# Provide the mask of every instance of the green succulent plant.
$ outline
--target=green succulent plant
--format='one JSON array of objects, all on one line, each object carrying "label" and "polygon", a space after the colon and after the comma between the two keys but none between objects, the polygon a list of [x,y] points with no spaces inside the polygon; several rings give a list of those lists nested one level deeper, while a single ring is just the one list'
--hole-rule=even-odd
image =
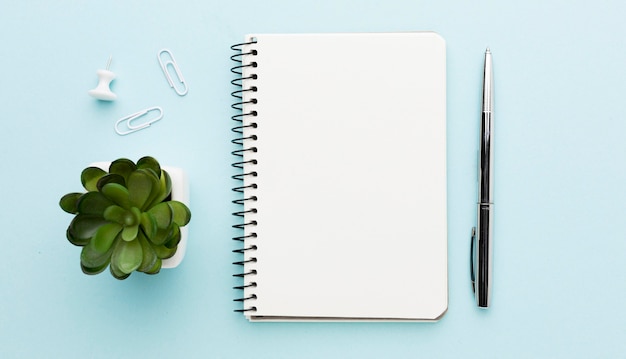
[{"label": "green succulent plant", "polygon": [[135,163],[129,159],[121,158],[111,163],[108,172],[96,167],[86,167],[81,174],[81,181],[87,193],[68,193],[62,197],[59,204],[64,211],[75,215],[67,230],[66,235],[70,243],[82,247],[80,262],[82,270],[85,274],[93,275],[104,271],[108,265],[112,274],[116,279],[125,279],[134,271],[155,274],[160,271],[163,259],[171,258],[175,253],[181,238],[180,227],[187,225],[191,217],[191,212],[185,204],[171,200],[171,179],[169,174],[161,168],[157,160],[151,157],[143,157]]}]

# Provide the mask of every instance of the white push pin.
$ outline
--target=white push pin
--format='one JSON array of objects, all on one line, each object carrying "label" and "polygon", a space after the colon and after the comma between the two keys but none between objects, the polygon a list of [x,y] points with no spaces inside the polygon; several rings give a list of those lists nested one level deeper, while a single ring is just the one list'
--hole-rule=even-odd
[{"label": "white push pin", "polygon": [[117,97],[109,88],[111,81],[115,78],[115,74],[109,70],[110,65],[112,60],[112,56],[110,56],[105,70],[99,69],[96,72],[99,78],[99,82],[96,88],[88,91],[89,95],[97,99],[105,101],[114,101]]}]

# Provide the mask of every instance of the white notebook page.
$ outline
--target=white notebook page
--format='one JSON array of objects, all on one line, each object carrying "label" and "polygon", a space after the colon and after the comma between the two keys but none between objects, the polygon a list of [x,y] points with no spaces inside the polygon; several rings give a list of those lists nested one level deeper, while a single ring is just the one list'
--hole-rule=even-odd
[{"label": "white notebook page", "polygon": [[256,245],[258,250],[246,252],[247,259],[256,258],[256,262],[246,265],[245,271],[256,270],[257,274],[245,279],[258,285],[245,290],[245,296],[257,296],[245,302],[246,307],[254,306],[257,311],[245,313],[252,320],[435,320],[447,311],[446,123],[446,74],[445,41],[435,33],[418,33],[259,35],[251,35],[258,43],[245,47],[244,52],[256,49],[258,54],[244,57],[244,63],[256,62],[258,67],[246,69],[245,75],[257,74],[257,79],[244,82],[244,87],[257,86],[257,92],[247,92],[245,99],[257,98],[257,103],[244,106],[244,112],[257,111],[257,117],[246,117],[245,123],[258,123],[257,128],[247,130],[245,136],[256,135],[258,140],[245,142],[245,147],[258,147],[257,153],[247,153],[246,159],[256,159],[258,164],[246,166],[245,171],[257,171],[258,177],[247,177],[246,184],[257,183],[258,189],[246,191],[246,197],[257,196],[257,202],[247,202],[247,209],[256,208],[258,212],[246,217],[246,222],[256,220],[258,225],[247,228],[258,236],[247,241],[246,246]]}]

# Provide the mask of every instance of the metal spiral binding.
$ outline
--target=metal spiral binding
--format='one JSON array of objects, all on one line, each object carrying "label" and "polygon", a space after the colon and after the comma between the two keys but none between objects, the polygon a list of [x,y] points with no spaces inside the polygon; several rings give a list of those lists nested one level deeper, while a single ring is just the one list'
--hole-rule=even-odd
[{"label": "metal spiral binding", "polygon": [[[252,154],[257,152],[257,147],[248,145],[257,140],[256,134],[250,134],[252,130],[257,128],[257,123],[246,119],[258,116],[255,110],[244,112],[244,106],[248,107],[257,103],[257,99],[252,96],[258,90],[256,86],[243,87],[244,81],[247,85],[257,79],[257,75],[250,72],[258,66],[256,61],[243,61],[250,56],[257,56],[257,50],[253,49],[242,51],[250,45],[256,44],[256,40],[231,46],[231,50],[236,52],[230,59],[238,64],[230,70],[238,77],[231,81],[232,85],[239,88],[230,94],[237,100],[231,107],[239,112],[230,118],[238,124],[231,129],[238,136],[230,142],[241,147],[231,152],[238,160],[231,165],[242,172],[232,176],[233,179],[242,182],[242,186],[234,187],[233,191],[244,194],[243,198],[234,200],[233,203],[244,207],[247,202],[257,202],[257,197],[253,195],[245,197],[245,192],[256,189],[257,183],[249,183],[258,175],[256,171],[249,169],[257,164],[257,159],[248,159]],[[252,279],[257,273],[256,269],[249,269],[250,263],[256,263],[257,259],[252,253],[258,249],[255,243],[232,251],[244,256],[244,260],[233,262],[234,265],[246,266],[246,270],[233,276],[243,278],[243,285],[234,287],[234,289],[243,290],[256,287],[257,283]],[[233,228],[244,231],[243,235],[234,237],[233,240],[241,242],[249,241],[257,237],[255,232],[245,231],[249,228],[258,225],[255,219],[244,223],[233,225]],[[250,294],[233,300],[243,303],[243,308],[234,311],[239,312],[253,312],[257,310],[255,306],[248,304],[248,302],[257,299],[256,294]],[[243,219],[247,215],[258,213],[256,208],[243,209],[232,214]]]}]

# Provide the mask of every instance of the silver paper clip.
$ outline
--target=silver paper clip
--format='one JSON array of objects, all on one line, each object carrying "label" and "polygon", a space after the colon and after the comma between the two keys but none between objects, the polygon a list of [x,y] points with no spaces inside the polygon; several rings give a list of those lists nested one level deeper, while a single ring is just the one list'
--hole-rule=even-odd
[{"label": "silver paper clip", "polygon": [[[124,117],[119,119],[115,124],[115,131],[120,135],[126,135],[140,130],[149,127],[153,123],[161,120],[163,116],[163,112],[161,108],[157,106],[145,109]],[[148,113],[154,111],[159,111],[158,117],[156,117],[138,124],[134,124],[131,122],[148,114]],[[119,126],[123,122],[125,122],[125,128],[120,129]]]},{"label": "silver paper clip", "polygon": [[[159,51],[157,56],[160,65],[169,84],[174,90],[178,95],[182,96],[186,95],[188,91],[188,87],[178,66],[171,52],[167,49],[163,49]],[[182,89],[180,89],[174,85],[168,66],[171,66],[176,74],[177,77],[180,84],[182,84]],[[163,52],[167,54],[167,56],[162,56]]]}]

